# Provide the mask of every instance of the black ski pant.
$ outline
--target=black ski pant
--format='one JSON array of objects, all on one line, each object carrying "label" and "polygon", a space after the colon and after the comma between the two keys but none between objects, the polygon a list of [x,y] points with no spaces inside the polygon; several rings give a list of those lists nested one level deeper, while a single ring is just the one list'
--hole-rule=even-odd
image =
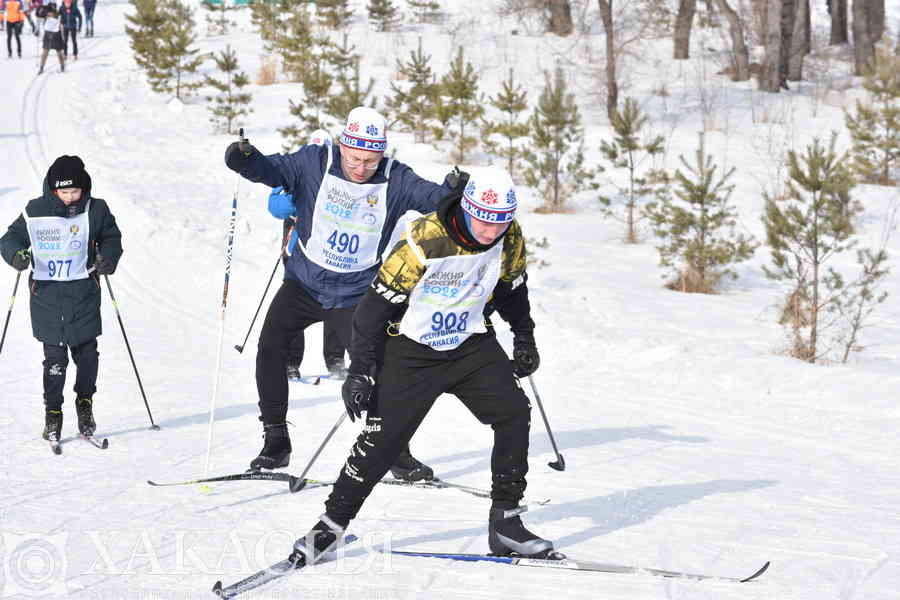
[{"label": "black ski pant", "polygon": [[63,403],[63,392],[66,376],[66,371],[69,361],[68,355],[69,349],[76,366],[76,376],[74,388],[76,399],[91,399],[96,391],[96,383],[98,374],[99,356],[97,349],[97,342],[96,338],[75,346],[44,344],[43,379],[45,406],[47,410],[60,410]]},{"label": "black ski pant", "polygon": [[77,36],[77,29],[73,29],[63,28],[63,54],[68,57],[68,45],[69,37],[71,36],[73,51],[73,55],[76,59],[78,55]]},{"label": "black ski pant", "polygon": [[324,321],[332,326],[345,347],[349,345],[355,306],[326,310],[297,283],[291,280],[284,280],[269,308],[260,334],[256,362],[256,378],[261,416],[264,424],[281,424],[285,422],[288,408],[288,385],[286,366],[290,356],[292,341],[310,325]]},{"label": "black ski pant", "polygon": [[[343,364],[345,352],[345,347],[342,342],[336,327],[332,321],[326,320],[323,324],[324,328],[323,337],[323,358],[327,368],[335,364]],[[288,364],[293,364],[298,366],[302,363],[305,351],[305,336],[304,332],[300,332],[291,342],[288,357]]]},{"label": "black ski pant", "polygon": [[22,55],[21,33],[23,26],[23,21],[18,21],[20,22],[7,23],[7,43],[8,55],[12,58],[12,37],[14,36],[16,40],[18,56]]},{"label": "black ski pant", "polygon": [[385,347],[384,364],[377,374],[373,408],[368,411],[365,428],[356,441],[326,503],[326,513],[336,523],[345,526],[354,518],[375,485],[385,474],[407,444],[441,393],[454,394],[484,424],[491,426],[494,432],[494,443],[491,459],[492,482],[491,497],[495,507],[507,509],[517,505],[525,490],[530,423],[530,403],[513,375],[510,361],[492,333],[474,336],[452,351],[437,351],[402,336],[390,338]]},{"label": "black ski pant", "polygon": [[96,6],[89,6],[85,5],[85,31],[86,37],[94,37],[94,13]]}]

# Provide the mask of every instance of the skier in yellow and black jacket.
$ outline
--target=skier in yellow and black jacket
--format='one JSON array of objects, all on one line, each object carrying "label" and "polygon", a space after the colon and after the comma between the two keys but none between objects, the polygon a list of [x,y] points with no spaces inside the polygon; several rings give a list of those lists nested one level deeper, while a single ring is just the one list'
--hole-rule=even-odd
[{"label": "skier in yellow and black jacket", "polygon": [[[354,314],[350,372],[341,392],[351,420],[367,411],[366,427],[358,437],[326,503],[326,511],[308,535],[296,541],[294,559],[307,565],[332,548],[374,487],[409,441],[439,395],[446,393],[455,395],[480,421],[494,429],[489,544],[492,552],[544,558],[553,555],[553,544],[527,530],[515,512],[526,486],[530,404],[515,378],[530,375],[539,365],[527,292],[525,244],[521,228],[514,218],[517,202],[512,179],[503,171],[492,167],[472,176],[440,204],[438,211],[409,222],[403,239],[394,247]],[[495,309],[510,325],[515,337],[512,361],[501,348],[485,315]]]}]

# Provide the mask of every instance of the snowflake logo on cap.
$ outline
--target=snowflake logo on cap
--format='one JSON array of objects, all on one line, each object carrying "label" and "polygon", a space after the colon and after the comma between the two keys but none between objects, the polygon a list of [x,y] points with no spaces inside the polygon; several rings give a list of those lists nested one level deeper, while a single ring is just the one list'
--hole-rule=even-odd
[{"label": "snowflake logo on cap", "polygon": [[347,130],[351,132],[357,132],[359,129],[359,124],[356,122],[352,122],[347,126]]},{"label": "snowflake logo on cap", "polygon": [[515,205],[517,202],[515,191],[511,189],[507,192],[506,197],[506,201],[508,205]]},{"label": "snowflake logo on cap", "polygon": [[482,192],[481,197],[481,203],[492,205],[497,203],[498,199],[498,195],[493,189],[489,189]]},{"label": "snowflake logo on cap", "polygon": [[377,136],[378,134],[378,128],[374,125],[371,124],[366,127],[366,133],[371,136]]}]

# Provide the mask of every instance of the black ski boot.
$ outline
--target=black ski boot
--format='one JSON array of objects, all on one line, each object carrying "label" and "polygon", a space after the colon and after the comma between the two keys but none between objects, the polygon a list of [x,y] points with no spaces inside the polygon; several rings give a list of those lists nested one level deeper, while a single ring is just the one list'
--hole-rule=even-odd
[{"label": "black ski boot", "polygon": [[286,423],[271,425],[264,425],[264,446],[259,455],[250,464],[250,470],[273,469],[287,467],[289,464],[291,451],[292,449]]},{"label": "black ski boot", "polygon": [[314,564],[319,561],[322,555],[334,550],[342,536],[344,530],[324,513],[317,524],[303,537],[296,540],[290,559],[296,568]]},{"label": "black ski boot", "polygon": [[78,420],[78,430],[81,435],[87,437],[93,436],[96,429],[96,425],[92,411],[92,399],[76,399],[76,409]]},{"label": "black ski boot", "polygon": [[[557,558],[561,556],[553,551],[553,543],[540,537],[526,529],[519,516],[506,517],[508,510],[501,508],[491,508],[489,515],[489,546],[492,554],[499,555],[514,555],[532,558]],[[511,510],[515,512],[515,507]]]},{"label": "black ski boot", "polygon": [[301,375],[300,371],[299,364],[287,364],[286,368],[286,372],[288,381],[296,382],[301,380]]},{"label": "black ski boot", "polygon": [[396,479],[412,482],[424,480],[429,481],[434,479],[433,469],[414,458],[411,454],[408,445],[390,468],[392,476]]},{"label": "black ski boot", "polygon": [[43,439],[46,440],[56,442],[60,441],[61,437],[61,432],[63,421],[63,414],[61,410],[45,410],[45,428],[42,435]]}]

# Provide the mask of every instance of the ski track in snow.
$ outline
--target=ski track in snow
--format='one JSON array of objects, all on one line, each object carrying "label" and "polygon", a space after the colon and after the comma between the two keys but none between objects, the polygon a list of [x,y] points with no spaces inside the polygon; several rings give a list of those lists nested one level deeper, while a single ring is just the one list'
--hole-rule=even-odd
[{"label": "ski track in snow", "polygon": [[[897,450],[900,332],[896,310],[886,304],[878,326],[866,333],[872,349],[848,365],[809,366],[776,354],[782,335],[772,319],[778,288],[755,272],[768,257],[762,248],[727,293],[703,299],[663,290],[652,245],[624,246],[619,226],[584,204],[577,215],[534,215],[537,200],[524,193],[520,219],[528,237],[548,237],[549,247],[536,250],[551,266],[532,270],[529,284],[543,366],[534,376],[568,470],[559,474],[546,465],[555,458],[535,407],[527,498],[552,498],[552,504],[524,515],[526,523],[572,557],[731,576],[747,574],[767,559],[774,564],[759,581],[746,585],[522,569],[369,553],[367,549],[389,541],[396,550],[486,552],[487,501],[448,491],[377,487],[350,530],[362,539],[343,561],[307,570],[260,589],[260,598],[561,598],[733,600],[900,600],[900,483]],[[0,384],[5,410],[0,416],[0,561],[0,596],[21,597],[11,576],[34,574],[12,558],[49,556],[54,569],[42,584],[51,598],[205,598],[216,578],[229,583],[281,558],[322,512],[328,488],[290,494],[283,482],[241,482],[151,489],[145,480],[173,481],[201,476],[206,452],[206,431],[221,306],[225,235],[234,178],[220,158],[231,136],[211,133],[202,101],[192,99],[178,113],[168,109],[167,98],[150,92],[132,60],[123,29],[125,4],[98,5],[98,37],[82,41],[81,57],[60,74],[51,54],[46,74],[35,78],[34,47],[25,43],[23,61],[0,61],[12,103],[0,118],[0,137],[10,174],[0,185],[0,221],[9,224],[38,192],[49,163],[59,154],[80,154],[93,177],[95,195],[107,199],[123,231],[125,254],[111,281],[153,414],[162,429],[152,432],[105,285],[97,404],[98,435],[111,441],[103,452],[76,438],[69,365],[62,456],[53,456],[41,438],[41,345],[30,336],[27,286],[21,283],[0,363]],[[254,377],[255,343],[263,313],[242,355],[231,349],[245,334],[280,241],[280,224],[265,213],[266,187],[241,181],[211,474],[242,471],[261,446]],[[491,431],[477,423],[453,397],[440,398],[411,445],[444,479],[480,487],[489,486]],[[298,474],[342,409],[338,384],[291,386],[292,472]],[[281,150],[275,127],[285,124],[291,85],[251,86],[257,106],[247,133],[264,152]],[[494,79],[517,54],[552,56],[552,43],[532,36],[510,38],[473,27],[460,30],[458,40],[484,44],[501,63],[484,66]],[[363,46],[379,53],[369,66],[378,77],[412,46],[406,32],[393,39],[367,32],[361,21],[352,26]],[[436,181],[448,168],[440,152],[395,133],[399,158]],[[359,428],[346,422],[309,475],[322,479],[335,477]],[[227,40],[238,49],[242,68],[253,78],[260,46],[242,12],[238,31]],[[752,229],[759,215],[758,181],[742,173],[736,196]],[[308,329],[305,373],[321,372],[321,327]],[[452,49],[448,36],[436,28],[430,49],[443,70]],[[751,143],[736,130],[731,137],[710,134],[708,142],[733,153]],[[839,127],[840,109],[823,105],[816,128]],[[200,37],[203,51],[223,48],[226,39]],[[887,207],[890,195],[873,189],[868,204]],[[883,218],[866,220],[866,236],[877,237]],[[900,292],[896,272],[885,285],[895,299]],[[512,338],[502,323],[497,334],[507,348]],[[6,269],[0,292],[11,289],[13,274]],[[681,139],[695,141],[684,121]],[[57,553],[38,554],[38,542]],[[685,81],[672,80],[673,96]],[[900,256],[900,239],[888,248]],[[799,91],[785,97],[800,105]]]}]

